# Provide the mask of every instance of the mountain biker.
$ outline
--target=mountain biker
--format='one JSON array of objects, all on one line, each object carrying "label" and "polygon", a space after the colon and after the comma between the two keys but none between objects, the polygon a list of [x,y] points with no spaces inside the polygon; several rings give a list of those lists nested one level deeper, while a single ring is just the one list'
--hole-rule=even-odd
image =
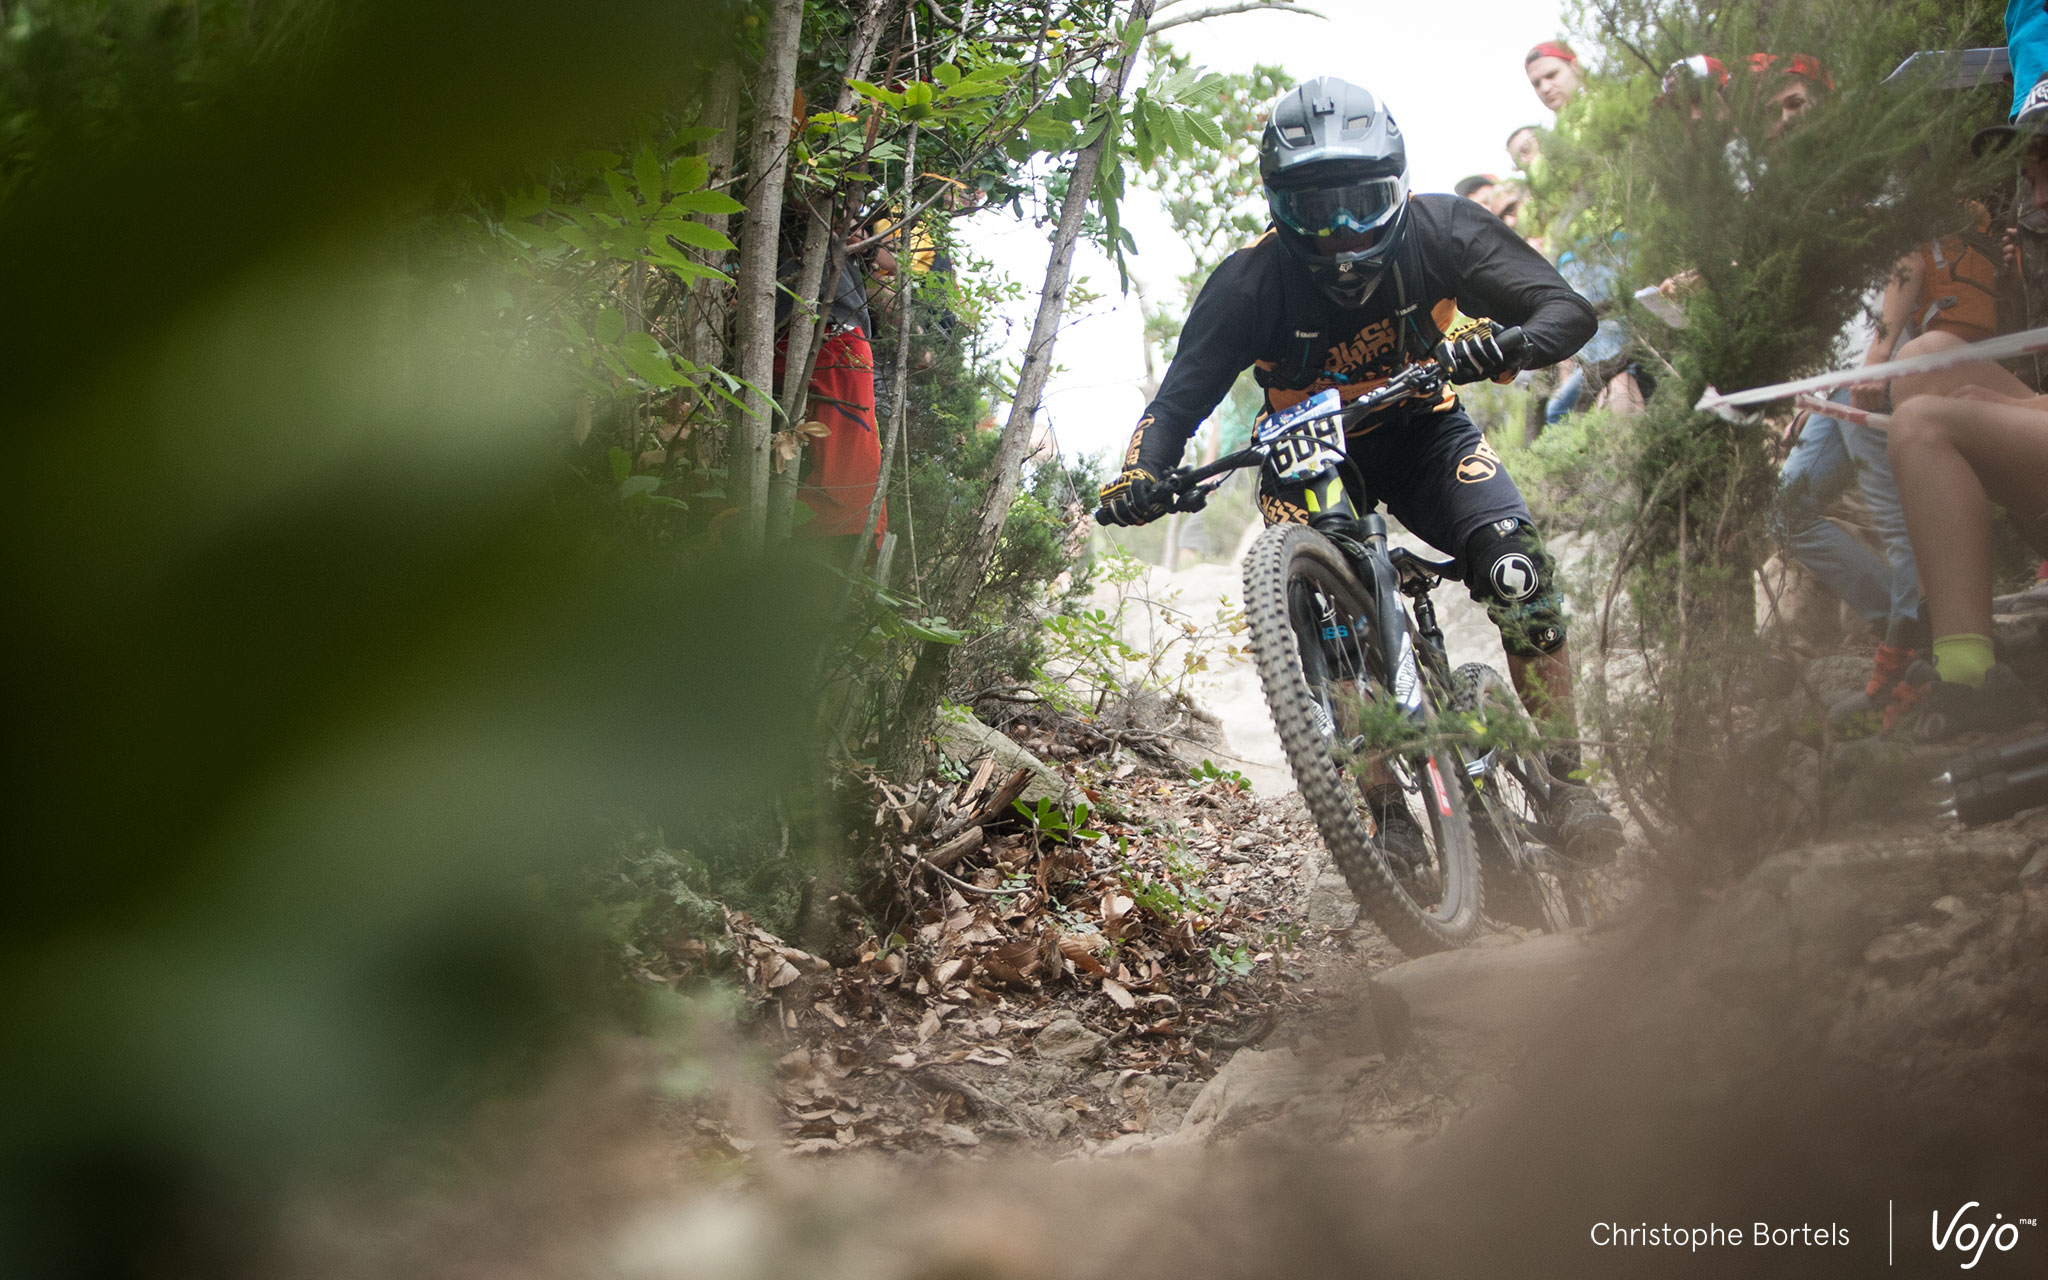
[{"label": "mountain biker", "polygon": [[[1444,362],[1454,383],[1509,378],[1522,367],[1551,365],[1575,352],[1596,327],[1593,310],[1532,247],[1475,202],[1448,195],[1409,195],[1405,145],[1396,122],[1372,93],[1339,78],[1306,80],[1274,102],[1260,144],[1260,167],[1275,225],[1216,269],[1190,309],[1175,358],[1134,432],[1120,474],[1101,488],[1102,520],[1132,526],[1164,515],[1172,490],[1161,479],[1177,466],[1189,438],[1246,368],[1254,368],[1270,412],[1334,386],[1347,401],[1382,385],[1403,366],[1434,358]],[[1448,386],[1439,400],[1396,405],[1348,429],[1348,451],[1370,492],[1352,495],[1360,512],[1382,502],[1409,529],[1457,562],[1470,590],[1500,627],[1514,685],[1538,721],[1553,713],[1571,724],[1571,670],[1561,598],[1526,502]],[[1612,856],[1621,827],[1585,786],[1567,785],[1551,818],[1575,857]],[[1313,522],[1303,486],[1275,489],[1262,479],[1258,505],[1267,522]],[[1459,309],[1523,328],[1526,349],[1506,351],[1488,329],[1457,322]],[[1581,770],[1577,746],[1558,746],[1546,762],[1560,781]],[[1381,819],[1406,809],[1374,798]]]}]

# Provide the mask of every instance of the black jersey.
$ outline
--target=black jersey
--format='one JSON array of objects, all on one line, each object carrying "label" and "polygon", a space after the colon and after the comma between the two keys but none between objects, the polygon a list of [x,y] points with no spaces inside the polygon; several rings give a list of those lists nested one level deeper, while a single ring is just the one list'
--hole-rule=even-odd
[{"label": "black jersey", "polygon": [[[1551,365],[1575,353],[1597,328],[1595,312],[1540,254],[1476,202],[1448,195],[1418,195],[1409,200],[1402,250],[1365,306],[1348,309],[1327,298],[1271,231],[1218,266],[1192,306],[1161,389],[1146,411],[1125,462],[1161,474],[1178,463],[1187,441],[1244,370],[1256,365],[1268,408],[1282,407],[1334,385],[1347,400],[1376,387],[1406,364],[1429,357],[1458,312],[1522,327],[1528,339],[1527,366]],[[1388,411],[1405,415],[1440,412],[1456,407],[1455,394],[1447,390],[1442,402]]]}]

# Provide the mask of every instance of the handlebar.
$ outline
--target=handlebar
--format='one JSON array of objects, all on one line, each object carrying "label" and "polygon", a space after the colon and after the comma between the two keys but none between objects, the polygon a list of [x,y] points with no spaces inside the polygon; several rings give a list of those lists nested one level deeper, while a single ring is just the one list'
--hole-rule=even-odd
[{"label": "handlebar", "polygon": [[[1399,402],[1440,393],[1450,371],[1436,359],[1428,359],[1404,367],[1380,386],[1347,403],[1340,411],[1347,434],[1366,419]],[[1257,463],[1264,454],[1255,444],[1197,468],[1178,468],[1160,480],[1168,490],[1165,512],[1195,512],[1203,509],[1209,497],[1223,484],[1229,473]],[[1527,345],[1522,328],[1513,327],[1497,331],[1496,340],[1505,354],[1518,365]],[[1094,513],[1097,523],[1108,524],[1106,510],[1099,509]],[[1323,419],[1320,415],[1297,424],[1300,428]]]}]

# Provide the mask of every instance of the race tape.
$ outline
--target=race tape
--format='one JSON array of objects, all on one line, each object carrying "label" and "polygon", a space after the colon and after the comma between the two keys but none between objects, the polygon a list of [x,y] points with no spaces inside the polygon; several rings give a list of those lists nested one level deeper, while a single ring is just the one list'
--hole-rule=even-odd
[{"label": "race tape", "polygon": [[1944,351],[1871,365],[1859,366],[1807,378],[1724,394],[1709,385],[1695,408],[1732,418],[1741,417],[1731,412],[1734,408],[1790,398],[1804,393],[1829,391],[1845,387],[1880,384],[1905,375],[1934,372],[1980,361],[1996,361],[2048,350],[2048,326],[1987,339]]},{"label": "race tape", "polygon": [[1878,430],[1888,430],[1891,424],[1891,418],[1888,414],[1872,412],[1810,394],[1801,394],[1794,398],[1795,407],[1808,410],[1841,421]]}]

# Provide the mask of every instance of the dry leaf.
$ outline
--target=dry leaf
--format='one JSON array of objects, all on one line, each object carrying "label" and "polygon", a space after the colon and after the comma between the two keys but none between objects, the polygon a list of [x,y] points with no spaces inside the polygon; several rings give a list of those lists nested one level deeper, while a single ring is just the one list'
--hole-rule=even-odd
[{"label": "dry leaf", "polygon": [[802,424],[797,429],[802,435],[814,439],[823,439],[831,436],[831,428],[822,422],[812,420]]},{"label": "dry leaf", "polygon": [[1102,983],[1103,992],[1120,1008],[1127,1011],[1135,1007],[1136,1000],[1125,987],[1113,979],[1105,978]]}]

